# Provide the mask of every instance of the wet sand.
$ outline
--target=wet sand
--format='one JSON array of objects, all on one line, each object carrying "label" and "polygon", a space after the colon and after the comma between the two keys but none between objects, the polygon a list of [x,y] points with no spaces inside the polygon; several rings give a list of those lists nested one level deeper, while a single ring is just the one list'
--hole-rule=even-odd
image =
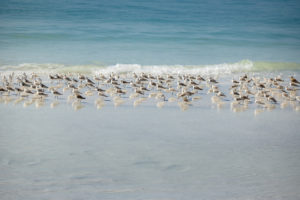
[{"label": "wet sand", "polygon": [[0,142],[1,161],[0,192],[3,199],[79,199],[83,198],[94,199],[197,199],[201,198],[208,199],[297,199],[300,195],[298,188],[300,181],[300,160],[299,112],[293,110],[279,109],[263,112],[258,115],[253,115],[253,109],[235,113],[228,109],[224,110],[195,108],[182,112],[176,107],[165,107],[161,109],[151,106],[121,106],[116,108],[112,105],[98,110],[92,106],[88,106],[75,112],[69,105],[59,105],[59,109],[51,109],[45,106],[37,110],[34,106],[26,107],[0,104],[1,113]]},{"label": "wet sand", "polygon": [[[232,105],[232,101],[223,100],[222,106],[212,100],[213,93],[207,94],[207,90],[199,92],[200,100],[194,101],[185,109],[180,108],[177,101],[167,102],[161,107],[157,106],[158,100],[153,97],[134,106],[135,99],[124,97],[124,103],[116,106],[113,97],[104,98],[104,105],[100,106],[95,102],[99,97],[95,95],[81,101],[73,100],[69,102],[66,95],[56,99],[50,95],[40,103],[38,99],[27,105],[29,99],[16,103],[17,95],[11,95],[11,101],[5,101],[6,96],[1,96],[0,113],[0,194],[3,199],[157,199],[266,199],[298,199],[300,195],[298,188],[300,181],[300,147],[298,101],[289,101],[284,106],[281,101],[271,108],[259,105],[252,99],[245,109],[244,104]],[[229,94],[228,86],[232,83],[221,82],[219,89]]]}]

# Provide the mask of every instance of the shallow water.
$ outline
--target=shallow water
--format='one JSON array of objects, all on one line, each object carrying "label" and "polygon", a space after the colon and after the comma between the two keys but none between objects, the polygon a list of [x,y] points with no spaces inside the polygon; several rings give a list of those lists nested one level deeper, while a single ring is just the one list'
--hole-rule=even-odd
[{"label": "shallow water", "polygon": [[229,109],[217,110],[196,108],[181,112],[176,108],[168,107],[161,109],[147,106],[135,107],[123,106],[116,108],[107,106],[98,111],[90,105],[76,112],[66,105],[60,105],[59,109],[50,109],[44,106],[37,111],[33,106],[26,108],[0,104],[1,114],[0,143],[0,195],[4,199],[109,199],[296,199],[300,197],[298,187],[300,183],[300,159],[299,112],[277,109],[270,112],[266,111],[255,116],[252,109],[239,113],[233,113]]},{"label": "shallow water", "polygon": [[[280,75],[285,79],[284,86],[288,85],[289,76],[294,75],[299,81],[300,23],[299,2],[295,0],[259,1],[223,1],[215,0],[205,1],[141,1],[130,0],[118,1],[38,1],[2,0],[0,4],[0,76],[9,75],[12,71],[17,74],[39,72],[47,77],[48,73],[84,73],[90,76],[101,73],[149,73],[158,75],[173,74],[192,74],[217,77],[220,82],[220,88],[227,96],[220,106],[211,102],[212,94],[207,94],[208,88],[198,94],[202,98],[182,113],[176,102],[168,103],[161,109],[157,108],[155,99],[149,100],[136,107],[132,105],[134,100],[123,99],[127,102],[115,108],[112,101],[105,101],[105,106],[98,110],[94,104],[97,95],[88,98],[81,104],[83,108],[71,106],[67,101],[68,90],[56,103],[51,92],[44,102],[17,101],[17,93],[0,97],[0,199],[62,199],[100,199],[127,200],[138,199],[157,200],[182,199],[289,200],[300,199],[300,135],[299,101],[284,102],[280,97],[280,104],[267,104],[277,108],[267,109],[255,104],[253,96],[247,108],[230,106],[232,98],[229,94],[231,79],[238,79],[241,74],[248,73],[252,76],[273,77]],[[50,81],[43,78],[45,84],[49,85]],[[4,80],[0,85],[5,86]]]}]

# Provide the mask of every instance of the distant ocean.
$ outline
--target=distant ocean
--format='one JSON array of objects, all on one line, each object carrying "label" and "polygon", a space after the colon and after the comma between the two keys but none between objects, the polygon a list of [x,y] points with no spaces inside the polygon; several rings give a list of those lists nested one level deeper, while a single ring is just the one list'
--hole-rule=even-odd
[{"label": "distant ocean", "polygon": [[121,71],[133,69],[178,70],[185,69],[194,70],[198,68],[220,68],[226,71],[245,69],[276,69],[287,69],[291,70],[300,69],[300,0],[246,0],[242,1],[232,0],[163,0],[146,0],[91,0],[87,1],[79,0],[0,0],[0,70],[19,69],[61,69],[94,70],[113,67]]}]

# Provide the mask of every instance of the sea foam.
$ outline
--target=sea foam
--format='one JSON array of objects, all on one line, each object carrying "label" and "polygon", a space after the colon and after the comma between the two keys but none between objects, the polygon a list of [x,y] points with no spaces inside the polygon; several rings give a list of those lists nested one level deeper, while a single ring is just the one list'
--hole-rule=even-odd
[{"label": "sea foam", "polygon": [[94,74],[105,74],[116,73],[120,74],[135,73],[149,73],[158,75],[163,74],[191,74],[214,75],[237,73],[246,72],[276,71],[287,70],[300,70],[300,63],[290,63],[268,62],[254,62],[250,60],[244,60],[234,63],[226,63],[211,65],[152,65],[130,64],[101,65],[69,65],[50,63],[26,63],[15,65],[4,65],[0,66],[0,72],[5,73],[15,72],[16,73],[21,72],[25,72],[29,73],[33,72],[40,73],[71,73]]}]

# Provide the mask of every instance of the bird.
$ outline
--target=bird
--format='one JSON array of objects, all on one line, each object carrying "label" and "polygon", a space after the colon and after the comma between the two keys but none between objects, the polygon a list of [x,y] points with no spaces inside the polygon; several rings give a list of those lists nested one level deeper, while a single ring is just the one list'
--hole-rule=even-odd
[{"label": "bird", "polygon": [[291,83],[295,83],[300,84],[300,82],[292,76],[290,78]]},{"label": "bird", "polygon": [[56,97],[54,98],[59,98],[57,97],[62,95],[63,94],[54,89],[51,90],[52,94]]},{"label": "bird", "polygon": [[267,98],[268,100],[269,101],[276,104],[277,102],[277,101],[273,96],[272,98],[271,96]]},{"label": "bird", "polygon": [[207,80],[211,83],[217,83],[215,84],[219,83],[214,79],[211,77]]},{"label": "bird", "polygon": [[98,92],[98,95],[104,97],[109,97],[106,95],[102,92]]},{"label": "bird", "polygon": [[75,96],[77,99],[78,100],[82,100],[87,99],[85,97],[79,94],[75,94]]}]

